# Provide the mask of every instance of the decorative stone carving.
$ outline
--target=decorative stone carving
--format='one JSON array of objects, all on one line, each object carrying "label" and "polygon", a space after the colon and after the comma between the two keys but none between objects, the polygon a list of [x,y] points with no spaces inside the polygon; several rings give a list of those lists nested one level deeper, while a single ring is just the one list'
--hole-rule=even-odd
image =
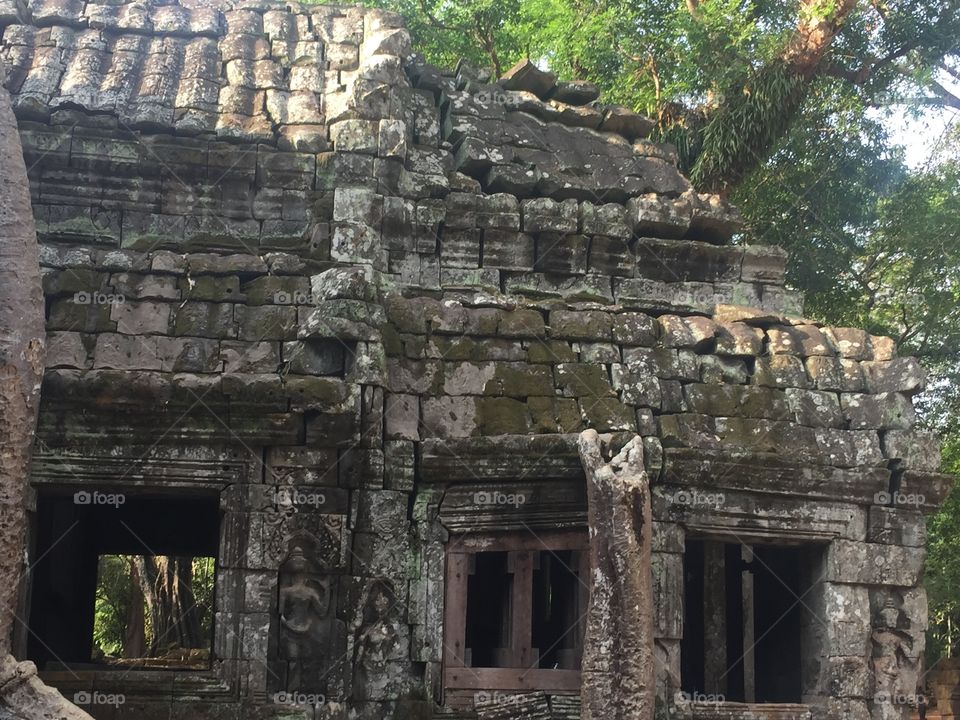
[{"label": "decorative stone carving", "polygon": [[278,655],[285,668],[285,685],[287,691],[295,692],[325,694],[329,684],[328,677],[342,662],[342,649],[345,639],[345,624],[335,617],[334,582],[331,576],[321,574],[317,563],[313,558],[313,544],[307,536],[301,535],[291,540],[289,554],[280,566],[278,598],[279,632]]},{"label": "decorative stone carving", "polygon": [[908,617],[909,609],[903,594],[898,591],[873,591],[870,603],[873,607],[872,653],[871,664],[874,676],[874,689],[872,711],[872,720],[902,720],[909,709],[917,705],[920,679],[920,658],[923,648],[923,636],[914,636],[916,618]]},{"label": "decorative stone carving", "polygon": [[383,694],[383,688],[391,683],[391,661],[397,658],[402,639],[396,618],[397,600],[392,585],[386,580],[375,580],[367,589],[363,596],[361,621],[355,637],[353,671],[353,695],[356,700],[380,699]]}]

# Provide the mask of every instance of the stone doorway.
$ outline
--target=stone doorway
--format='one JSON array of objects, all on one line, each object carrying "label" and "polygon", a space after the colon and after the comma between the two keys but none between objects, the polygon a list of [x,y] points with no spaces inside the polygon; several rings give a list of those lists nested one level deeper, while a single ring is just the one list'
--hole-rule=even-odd
[{"label": "stone doorway", "polygon": [[[46,489],[39,495],[35,523],[35,564],[30,590],[28,656],[43,670],[129,669],[136,664],[110,662],[95,641],[98,586],[102,593],[104,576],[111,558],[124,557],[144,558],[154,568],[174,569],[189,559],[210,557],[215,577],[219,540],[220,516],[218,496],[208,494],[187,496],[139,494],[109,490]],[[197,668],[197,663],[207,667],[212,639],[212,618],[199,648],[173,648],[178,642],[176,626],[160,628],[153,650],[144,649],[141,666],[161,655],[169,656],[163,666]],[[196,610],[197,599],[187,602],[179,616]],[[184,580],[184,567],[179,568],[180,580]],[[169,565],[167,558],[181,559]],[[212,593],[209,599],[211,612],[214,599]]]}]

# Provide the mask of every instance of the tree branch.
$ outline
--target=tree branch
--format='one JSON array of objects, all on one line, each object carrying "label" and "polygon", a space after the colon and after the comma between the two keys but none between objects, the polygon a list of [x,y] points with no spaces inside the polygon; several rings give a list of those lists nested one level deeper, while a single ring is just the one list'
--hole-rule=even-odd
[{"label": "tree branch", "polygon": [[429,9],[425,0],[419,0],[419,5],[421,10],[432,25],[437,28],[445,31],[462,32],[467,32],[465,27],[461,27],[448,25],[439,20]]},{"label": "tree branch", "polygon": [[953,68],[947,65],[945,61],[941,61],[937,63],[938,67],[946,72],[954,78],[960,81],[960,69]]},{"label": "tree branch", "polygon": [[860,68],[856,70],[851,70],[840,66],[834,63],[829,63],[821,67],[820,74],[843,79],[855,85],[862,85],[868,80],[875,75],[877,71],[892,64],[920,45],[919,41],[901,47],[885,56],[879,58],[871,57],[861,62]]},{"label": "tree branch", "polygon": [[502,65],[496,50],[495,43],[492,32],[483,25],[480,14],[476,13],[474,17],[476,28],[477,36],[484,48],[494,67],[495,78],[500,78],[502,75]]},{"label": "tree branch", "polygon": [[930,80],[930,89],[937,94],[937,98],[925,98],[924,104],[936,104],[960,110],[960,96],[958,96],[936,81]]},{"label": "tree branch", "polygon": [[652,53],[648,53],[648,67],[654,84],[655,92],[655,100],[657,108],[660,107],[662,91],[661,84],[661,78],[658,71],[655,59]]},{"label": "tree branch", "polygon": [[[809,90],[810,82],[821,69],[821,64],[847,19],[857,6],[859,0],[837,0],[825,16],[819,0],[801,0],[801,7],[794,32],[783,48],[779,57],[743,78],[744,93],[728,93],[726,101],[711,109],[703,130],[699,153],[692,163],[691,178],[698,188],[722,193],[739,182],[765,160],[774,144],[787,132]],[[756,94],[747,91],[758,83],[765,84],[768,92]]]}]

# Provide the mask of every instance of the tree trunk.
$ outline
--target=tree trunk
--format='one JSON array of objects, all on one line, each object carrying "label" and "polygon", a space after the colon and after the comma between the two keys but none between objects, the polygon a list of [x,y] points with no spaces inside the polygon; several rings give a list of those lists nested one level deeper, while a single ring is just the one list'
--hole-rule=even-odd
[{"label": "tree trunk", "polygon": [[[26,548],[26,492],[39,403],[39,393],[43,370],[45,333],[44,302],[40,278],[36,232],[30,200],[29,187],[17,126],[8,92],[0,85],[0,256],[0,589],[0,710],[23,720],[54,718],[61,720],[91,720],[89,716],[39,680],[33,662],[19,662],[10,654]],[[7,76],[0,62],[0,81]]]},{"label": "tree trunk", "polygon": [[808,80],[815,74],[824,56],[850,14],[857,7],[857,0],[839,0],[831,13],[823,17],[819,17],[815,7],[824,5],[818,0],[802,0],[800,12],[800,21],[783,54],[784,61],[794,72]]},{"label": "tree trunk", "polygon": [[[11,638],[24,561],[26,529],[25,501],[29,466],[37,418],[45,339],[44,303],[39,271],[38,249],[28,183],[17,126],[7,91],[0,86],[0,186],[0,579],[0,656],[11,651]],[[0,66],[0,79],[5,74]]]},{"label": "tree trunk", "polygon": [[207,644],[206,639],[202,637],[199,613],[193,589],[193,557],[176,557],[175,562],[175,606],[181,629],[181,646],[185,648],[204,648]]},{"label": "tree trunk", "polygon": [[130,571],[129,604],[126,621],[122,652],[123,658],[143,658],[146,652],[146,635],[144,605],[145,602],[141,585],[137,565],[131,558],[128,562]]},{"label": "tree trunk", "polygon": [[857,6],[857,0],[838,0],[827,15],[822,15],[820,0],[802,0],[796,28],[778,58],[744,78],[741,91],[728,93],[726,101],[699,118],[695,112],[687,113],[684,122],[703,143],[690,169],[690,177],[698,189],[726,194],[752,171],[765,161],[776,144],[789,130],[807,95],[812,81],[838,33]]},{"label": "tree trunk", "polygon": [[201,634],[198,612],[192,589],[192,557],[141,556],[135,559],[141,582],[141,587],[151,619],[151,636],[149,654],[154,657],[161,655],[171,646],[181,648],[201,648],[206,644]]},{"label": "tree trunk", "polygon": [[611,460],[605,459],[610,454],[609,436],[601,437],[592,429],[580,434],[578,446],[587,481],[591,582],[581,675],[581,720],[653,720],[655,707],[654,632],[651,555],[652,539],[651,502],[648,477],[644,468],[641,438],[635,437]]}]

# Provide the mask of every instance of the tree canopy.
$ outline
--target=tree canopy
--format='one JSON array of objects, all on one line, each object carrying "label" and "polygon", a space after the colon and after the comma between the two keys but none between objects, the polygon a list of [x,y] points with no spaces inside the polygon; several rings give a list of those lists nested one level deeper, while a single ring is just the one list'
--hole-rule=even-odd
[{"label": "tree canopy", "polygon": [[477,66],[489,66],[497,76],[525,56],[568,78],[595,81],[603,90],[606,101],[621,103],[658,120],[660,136],[677,144],[685,168],[700,187],[722,190],[735,186],[767,159],[812,103],[826,109],[849,111],[905,103],[918,108],[936,106],[960,109],[960,97],[949,87],[960,78],[957,39],[960,35],[960,8],[956,0],[892,0],[798,0],[790,3],[765,0],[464,0],[453,4],[442,0],[372,0],[406,15],[419,47],[430,61],[452,68],[460,59]]}]

